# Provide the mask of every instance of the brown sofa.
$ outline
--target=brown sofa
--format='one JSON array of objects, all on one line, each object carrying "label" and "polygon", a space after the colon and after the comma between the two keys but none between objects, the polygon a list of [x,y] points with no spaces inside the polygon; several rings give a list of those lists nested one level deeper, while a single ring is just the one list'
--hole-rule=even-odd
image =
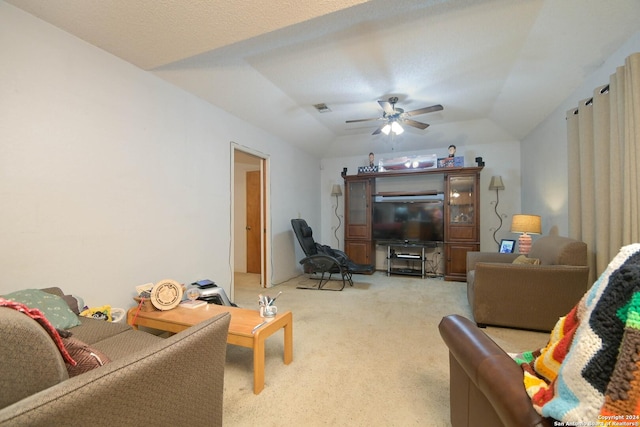
[{"label": "brown sofa", "polygon": [[511,254],[488,252],[467,252],[467,295],[474,321],[480,326],[489,325],[535,330],[549,331],[553,328],[559,317],[565,315],[579,300],[588,288],[587,245],[583,242],[562,236],[543,236],[534,242],[527,257],[540,260],[540,265],[512,264],[520,254]]},{"label": "brown sofa", "polygon": [[[226,344],[230,316],[226,313],[165,339],[142,331],[135,331],[127,325],[89,318],[80,317],[81,325],[70,329],[74,337],[106,355],[112,362],[69,379],[60,351],[42,326],[30,317],[11,308],[0,306],[0,425],[14,426],[147,425],[195,425],[222,426],[223,385]],[[45,291],[63,296],[62,291],[53,287]]]},{"label": "brown sofa", "polygon": [[544,427],[553,426],[555,420],[541,417],[534,409],[523,385],[523,372],[520,366],[492,340],[470,320],[458,315],[451,315],[443,318],[439,325],[439,331],[449,350],[450,372],[450,406],[451,426],[456,427]]}]

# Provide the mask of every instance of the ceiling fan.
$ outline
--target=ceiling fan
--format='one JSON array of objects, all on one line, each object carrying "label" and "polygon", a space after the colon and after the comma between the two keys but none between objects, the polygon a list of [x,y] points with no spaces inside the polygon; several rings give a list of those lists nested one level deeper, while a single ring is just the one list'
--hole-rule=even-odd
[{"label": "ceiling fan", "polygon": [[424,123],[411,119],[411,117],[437,111],[443,110],[443,106],[438,104],[432,106],[405,112],[404,109],[395,107],[399,97],[391,97],[386,101],[378,101],[383,110],[382,117],[352,120],[347,120],[346,123],[350,123],[381,120],[386,122],[375,130],[371,135],[376,135],[380,133],[387,135],[391,132],[398,135],[405,131],[400,124],[405,124],[423,130],[427,128],[429,124]]}]

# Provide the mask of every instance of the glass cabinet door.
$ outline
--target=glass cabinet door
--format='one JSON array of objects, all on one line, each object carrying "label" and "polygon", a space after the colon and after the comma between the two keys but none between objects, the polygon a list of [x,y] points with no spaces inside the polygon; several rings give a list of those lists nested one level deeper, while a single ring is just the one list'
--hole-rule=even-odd
[{"label": "glass cabinet door", "polygon": [[474,223],[475,180],[475,176],[453,176],[449,178],[449,203],[450,207],[448,220],[450,224],[470,225]]},{"label": "glass cabinet door", "polygon": [[348,212],[350,224],[359,225],[367,224],[368,219],[367,216],[368,203],[367,196],[367,183],[363,181],[352,181],[348,183],[349,189],[349,201]]},{"label": "glass cabinet door", "polygon": [[346,235],[346,239],[371,239],[371,211],[370,213],[371,185],[370,180],[366,179],[354,179],[346,182],[346,216],[347,220]]},{"label": "glass cabinet door", "polygon": [[446,263],[445,272],[445,280],[466,281],[466,261],[468,252],[479,250],[480,233],[479,228],[480,212],[476,206],[479,206],[478,189],[479,173],[452,173],[447,176],[447,192],[448,202],[445,208],[446,217],[445,246]]}]

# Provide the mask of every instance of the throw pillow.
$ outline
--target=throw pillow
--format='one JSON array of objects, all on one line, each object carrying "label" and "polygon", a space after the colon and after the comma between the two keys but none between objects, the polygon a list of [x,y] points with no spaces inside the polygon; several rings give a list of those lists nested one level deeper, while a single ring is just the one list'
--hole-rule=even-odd
[{"label": "throw pillow", "polygon": [[62,337],[63,343],[67,351],[76,362],[76,366],[72,366],[69,362],[65,363],[68,371],[69,377],[73,377],[99,367],[112,361],[105,354],[95,349],[90,347],[85,343],[73,337],[69,336],[70,337]]},{"label": "throw pillow", "polygon": [[30,308],[35,308],[39,309],[53,326],[58,329],[68,329],[72,327],[80,325],[80,321],[75,313],[70,309],[68,304],[61,297],[36,289],[28,289],[18,291],[5,295],[6,299],[21,303]]},{"label": "throw pillow", "polygon": [[539,265],[540,263],[540,259],[534,258],[529,258],[525,255],[519,255],[513,262],[513,264],[524,264]]},{"label": "throw pillow", "polygon": [[62,297],[72,311],[73,312],[78,316],[80,312],[77,299],[71,295],[65,295]]}]

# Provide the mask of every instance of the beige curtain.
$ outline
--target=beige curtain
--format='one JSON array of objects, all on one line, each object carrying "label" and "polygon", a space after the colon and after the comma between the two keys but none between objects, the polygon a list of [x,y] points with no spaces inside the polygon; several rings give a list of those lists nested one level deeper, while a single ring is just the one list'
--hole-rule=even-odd
[{"label": "beige curtain", "polygon": [[592,99],[582,100],[578,107],[567,112],[569,208],[569,236],[586,242],[589,250],[590,284],[598,277],[623,245],[640,242],[640,71],[640,53],[635,53],[625,59],[625,65],[618,68],[610,78],[609,84],[595,89]]}]

